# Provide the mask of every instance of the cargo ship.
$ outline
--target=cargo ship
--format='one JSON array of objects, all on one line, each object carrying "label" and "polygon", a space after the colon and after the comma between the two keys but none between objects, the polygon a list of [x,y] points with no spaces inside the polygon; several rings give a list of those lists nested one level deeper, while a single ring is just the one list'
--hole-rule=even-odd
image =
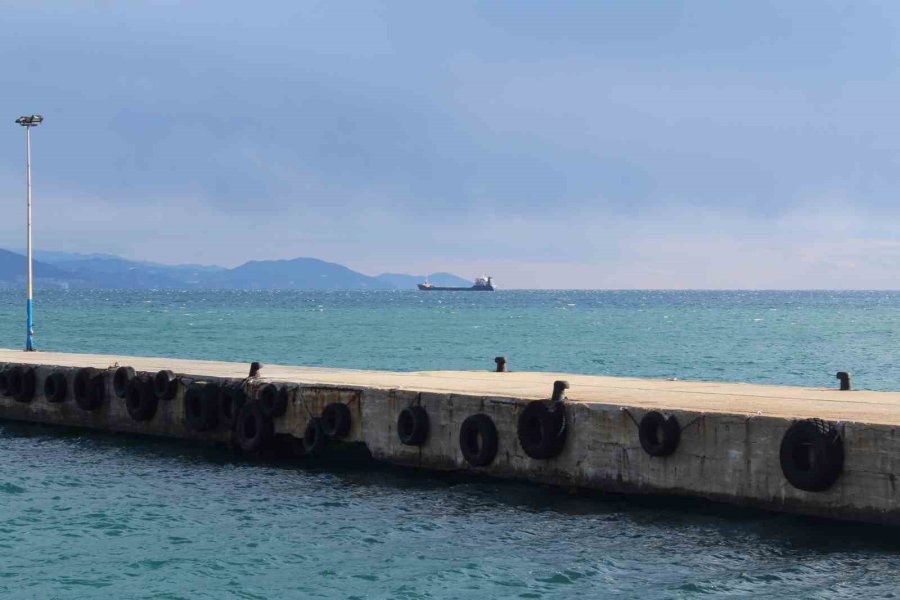
[{"label": "cargo ship", "polygon": [[424,291],[494,291],[494,287],[490,276],[484,276],[476,278],[474,285],[470,287],[448,287],[434,286],[427,281],[424,283],[417,284],[419,290]]}]

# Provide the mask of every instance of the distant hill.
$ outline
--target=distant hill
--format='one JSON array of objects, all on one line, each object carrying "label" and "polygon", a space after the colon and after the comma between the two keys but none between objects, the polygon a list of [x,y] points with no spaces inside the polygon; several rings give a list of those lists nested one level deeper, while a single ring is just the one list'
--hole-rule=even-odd
[{"label": "distant hill", "polygon": [[35,258],[90,280],[97,281],[102,288],[165,288],[178,289],[200,287],[205,287],[210,274],[226,271],[225,267],[193,265],[165,265],[157,263],[141,261],[134,261],[111,255],[37,251]]},{"label": "distant hill", "polygon": [[[35,253],[35,284],[39,287],[85,287],[131,289],[413,289],[427,278],[433,284],[467,286],[472,282],[448,273],[437,273],[425,276],[388,273],[372,277],[352,270],[342,265],[306,257],[287,260],[252,261],[232,269],[215,266],[191,265],[166,265],[150,262],[134,261],[111,255],[39,251]],[[25,284],[25,256],[0,249],[0,288]]]},{"label": "distant hill", "polygon": [[179,278],[173,276],[165,269],[160,269],[149,266],[141,266],[137,263],[116,257],[60,261],[56,266],[74,275],[101,283],[102,287],[128,289],[133,288],[184,288],[186,283]]},{"label": "distant hill", "polygon": [[[41,287],[89,287],[93,282],[79,275],[71,273],[56,266],[35,260],[33,264],[33,269],[35,285]],[[0,249],[0,287],[26,286],[26,257],[20,254]]]},{"label": "distant hill", "polygon": [[394,287],[375,278],[354,271],[344,266],[312,258],[298,258],[290,260],[252,261],[238,267],[214,274],[211,280],[217,283],[211,287],[249,289],[392,289]]}]

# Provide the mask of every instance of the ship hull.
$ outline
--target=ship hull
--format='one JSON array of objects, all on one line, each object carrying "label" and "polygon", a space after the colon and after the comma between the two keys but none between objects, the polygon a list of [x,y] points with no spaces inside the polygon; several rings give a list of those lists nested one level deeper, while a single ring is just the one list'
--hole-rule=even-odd
[{"label": "ship hull", "polygon": [[422,291],[494,291],[494,287],[492,285],[484,286],[458,287],[450,287],[428,286],[422,284],[418,284],[418,289]]}]

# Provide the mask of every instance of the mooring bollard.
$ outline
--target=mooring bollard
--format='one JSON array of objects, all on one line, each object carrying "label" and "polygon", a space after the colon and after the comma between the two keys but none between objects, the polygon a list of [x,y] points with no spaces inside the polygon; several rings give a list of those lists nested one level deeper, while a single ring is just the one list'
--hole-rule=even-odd
[{"label": "mooring bollard", "polygon": [[837,372],[836,377],[840,382],[840,391],[847,391],[851,390],[851,376],[849,372],[843,372]]},{"label": "mooring bollard", "polygon": [[257,377],[260,370],[261,370],[262,366],[260,362],[255,361],[251,363],[250,368],[249,377],[252,378]]},{"label": "mooring bollard", "polygon": [[506,372],[506,358],[503,356],[499,356],[494,359],[496,364],[496,372]]},{"label": "mooring bollard", "polygon": [[565,390],[569,389],[569,382],[562,380],[556,380],[553,385],[553,391],[551,401],[556,402],[560,402],[565,400]]}]

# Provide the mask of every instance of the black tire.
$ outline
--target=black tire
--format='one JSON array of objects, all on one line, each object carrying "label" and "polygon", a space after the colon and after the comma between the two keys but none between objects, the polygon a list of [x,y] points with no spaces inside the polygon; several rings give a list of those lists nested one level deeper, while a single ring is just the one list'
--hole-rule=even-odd
[{"label": "black tire", "polygon": [[113,378],[113,386],[115,395],[120,398],[126,398],[126,394],[128,383],[136,376],[133,367],[123,366],[116,369]]},{"label": "black tire", "polygon": [[232,383],[222,386],[220,393],[219,404],[219,419],[221,424],[227,428],[233,428],[240,410],[246,401],[246,395],[240,383]]},{"label": "black tire", "polygon": [[498,433],[494,421],[486,414],[476,414],[466,418],[460,426],[459,439],[460,449],[466,461],[474,467],[483,467],[491,464],[496,456],[498,449]]},{"label": "black tire", "polygon": [[304,431],[303,438],[303,446],[305,454],[312,457],[319,455],[324,451],[327,439],[321,425],[321,420],[315,416],[308,423]]},{"label": "black tire", "polygon": [[842,473],[844,461],[844,450],[841,434],[834,426],[818,419],[807,419],[791,424],[782,439],[779,455],[782,471],[786,479],[795,487],[804,491],[817,492],[829,489],[837,480]]},{"label": "black tire", "polygon": [[326,437],[330,439],[343,439],[349,432],[351,427],[352,419],[350,409],[346,404],[340,403],[331,403],[326,406],[323,411],[321,417],[321,427]]},{"label": "black tire", "polygon": [[17,365],[9,368],[7,371],[7,388],[8,396],[15,398],[21,385],[22,379],[21,370],[21,366]]},{"label": "black tire", "polygon": [[77,371],[73,385],[73,390],[76,403],[82,410],[89,411],[93,411],[103,405],[105,398],[105,382],[103,374],[98,369],[92,368],[82,368]]},{"label": "black tire", "polygon": [[175,398],[178,390],[178,381],[176,376],[171,370],[161,370],[154,375],[153,386],[154,393],[159,400],[171,400]]},{"label": "black tire", "polygon": [[644,415],[639,424],[639,437],[642,448],[651,456],[658,457],[664,457],[673,454],[679,445],[681,431],[677,418],[673,415],[666,417],[656,411],[651,411]]},{"label": "black tire", "polygon": [[0,396],[8,397],[12,395],[10,387],[9,377],[11,370],[9,367],[0,370]]},{"label": "black tire", "polygon": [[43,390],[45,399],[51,403],[61,403],[65,401],[68,390],[68,383],[65,374],[59,371],[55,371],[45,378]]},{"label": "black tire", "polygon": [[34,397],[36,385],[36,379],[34,367],[17,366],[12,369],[9,379],[9,385],[13,396],[16,401],[26,403],[30,402]]},{"label": "black tire", "polygon": [[154,393],[152,380],[148,377],[132,377],[126,385],[125,402],[127,411],[133,420],[140,422],[144,422],[152,420],[157,411],[159,402]]},{"label": "black tire", "polygon": [[219,386],[211,383],[194,383],[189,386],[184,396],[184,414],[187,427],[193,431],[200,432],[209,431],[215,429],[218,423],[219,409]]},{"label": "black tire", "polygon": [[275,409],[273,416],[278,417],[284,415],[291,400],[292,393],[296,388],[289,386],[282,386],[279,393]]},{"label": "black tire", "polygon": [[263,449],[273,437],[273,427],[272,420],[264,415],[256,402],[246,402],[239,411],[235,423],[235,440],[243,452],[254,453]]},{"label": "black tire", "polygon": [[274,384],[267,384],[259,391],[259,405],[264,415],[270,418],[277,418],[282,416],[286,411],[288,400],[288,390],[285,386],[280,388]]},{"label": "black tire", "polygon": [[8,389],[9,395],[15,398],[19,395],[22,384],[22,379],[23,377],[22,372],[23,366],[17,365],[9,369],[8,374]]},{"label": "black tire", "polygon": [[564,448],[567,436],[567,423],[564,402],[542,401],[532,401],[525,405],[518,418],[517,431],[519,442],[524,452],[530,457],[536,459],[549,459],[558,455]]},{"label": "black tire", "polygon": [[424,408],[420,406],[410,406],[402,410],[398,416],[397,425],[397,431],[400,442],[405,445],[418,446],[423,445],[428,436],[430,426],[428,414]]}]

